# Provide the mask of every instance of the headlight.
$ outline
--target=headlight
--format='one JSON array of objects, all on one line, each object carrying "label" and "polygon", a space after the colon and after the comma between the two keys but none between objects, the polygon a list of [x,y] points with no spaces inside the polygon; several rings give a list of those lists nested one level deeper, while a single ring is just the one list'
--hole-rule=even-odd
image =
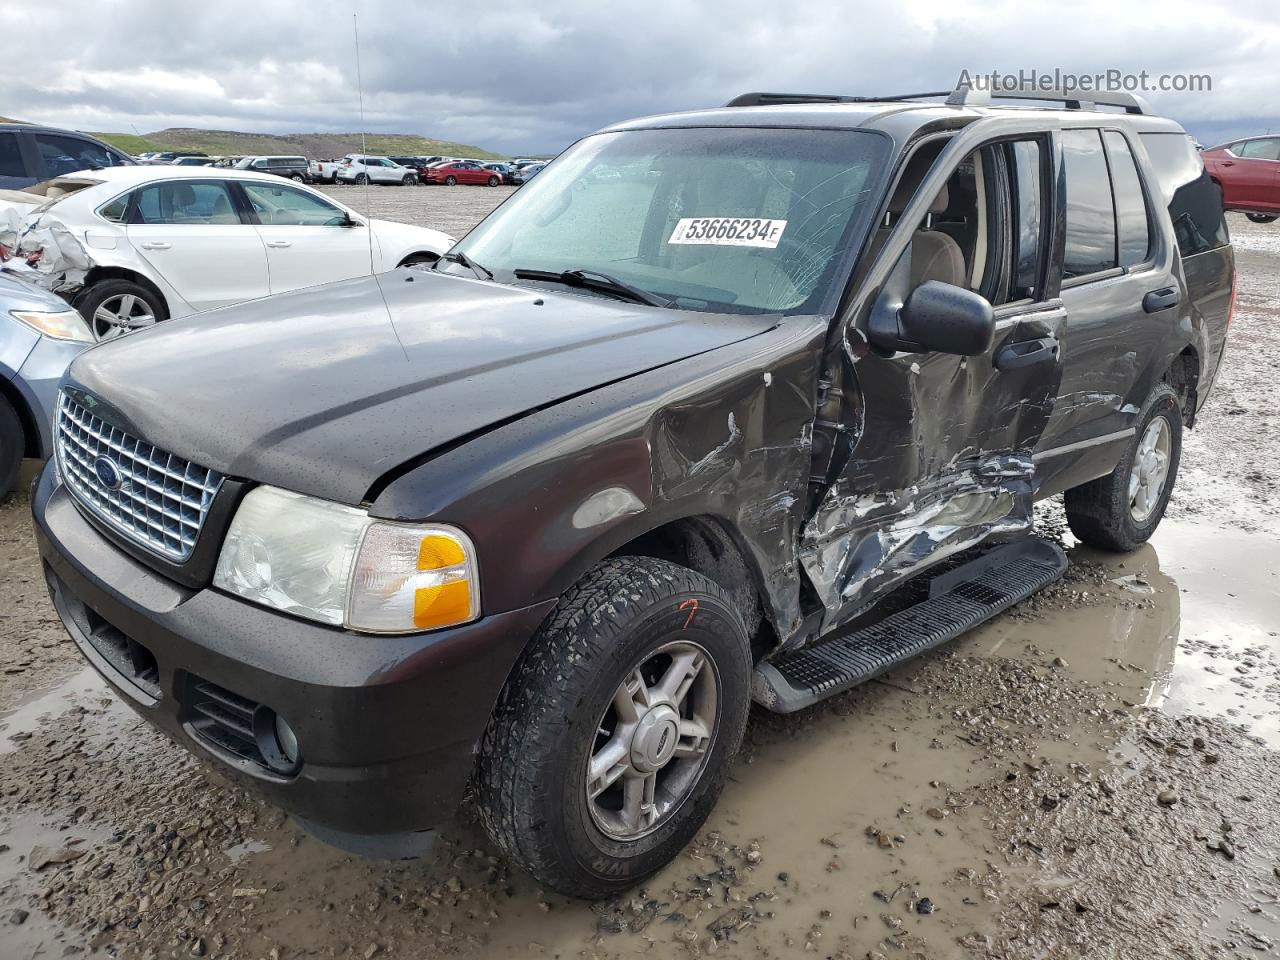
[{"label": "headlight", "polygon": [[373,519],[364,511],[270,487],[258,487],[247,494],[237,511],[221,551],[214,579],[215,586],[247,599],[309,619],[370,633],[404,633],[456,625],[479,617],[478,570],[473,546],[463,532],[440,525],[411,525]]},{"label": "headlight", "polygon": [[55,339],[90,343],[94,342],[94,337],[90,328],[78,311],[70,310],[52,312],[12,310],[9,314],[19,321],[42,335]]}]

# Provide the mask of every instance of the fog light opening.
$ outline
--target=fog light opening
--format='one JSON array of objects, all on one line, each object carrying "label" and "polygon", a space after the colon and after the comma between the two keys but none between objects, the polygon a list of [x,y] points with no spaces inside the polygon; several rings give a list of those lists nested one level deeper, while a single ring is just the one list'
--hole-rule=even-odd
[{"label": "fog light opening", "polygon": [[294,774],[301,767],[301,754],[297,735],[284,718],[269,708],[261,705],[255,713],[253,725],[255,738],[259,750],[268,767],[274,772],[282,774]]}]

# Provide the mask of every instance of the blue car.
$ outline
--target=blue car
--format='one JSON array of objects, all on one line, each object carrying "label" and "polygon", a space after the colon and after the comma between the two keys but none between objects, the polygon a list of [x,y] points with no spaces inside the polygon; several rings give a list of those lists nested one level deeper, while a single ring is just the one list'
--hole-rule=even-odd
[{"label": "blue car", "polygon": [[87,323],[67,302],[7,272],[0,271],[0,497],[8,493],[15,485],[23,457],[46,459],[52,454],[51,426],[59,383],[70,361],[95,340]]}]

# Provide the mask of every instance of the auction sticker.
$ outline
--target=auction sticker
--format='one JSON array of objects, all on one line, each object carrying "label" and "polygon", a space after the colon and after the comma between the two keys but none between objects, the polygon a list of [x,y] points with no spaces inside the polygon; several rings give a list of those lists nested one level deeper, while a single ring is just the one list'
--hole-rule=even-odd
[{"label": "auction sticker", "polygon": [[776,248],[787,225],[787,220],[731,217],[727,218],[683,218],[678,221],[668,241],[669,244],[696,244]]}]

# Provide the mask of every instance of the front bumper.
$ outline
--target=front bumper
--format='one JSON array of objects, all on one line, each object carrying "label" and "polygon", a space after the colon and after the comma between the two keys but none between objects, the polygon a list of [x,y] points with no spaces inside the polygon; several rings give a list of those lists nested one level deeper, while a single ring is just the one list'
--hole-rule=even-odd
[{"label": "front bumper", "polygon": [[[452,630],[393,638],[359,635],[295,619],[208,589],[187,589],[159,575],[119,550],[82,516],[65,487],[53,485],[51,468],[43,471],[32,500],[37,540],[55,608],[79,650],[134,709],[180,744],[212,760],[233,779],[305,821],[346,834],[387,834],[429,829],[450,816],[459,803],[472,768],[474,753],[496,699],[522,648],[555,601],[492,616]],[[295,730],[302,758],[297,770],[286,775],[235,753],[207,735],[196,709],[199,691],[212,687],[279,715]]]}]

